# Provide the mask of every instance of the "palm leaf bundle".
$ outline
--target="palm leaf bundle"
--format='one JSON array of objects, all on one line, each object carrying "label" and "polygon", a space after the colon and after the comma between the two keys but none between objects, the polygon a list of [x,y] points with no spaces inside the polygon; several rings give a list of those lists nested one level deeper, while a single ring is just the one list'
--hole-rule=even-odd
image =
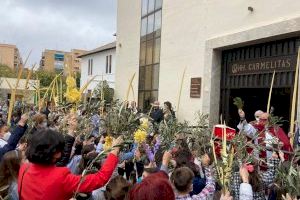
[{"label": "palm leaf bundle", "polygon": [[[211,139],[210,143],[212,147],[214,156],[214,161],[216,168],[218,180],[219,183],[222,187],[222,193],[224,194],[229,191],[230,181],[232,172],[234,153],[234,146],[231,144],[227,144],[226,131],[226,127],[224,123],[224,127],[222,133],[221,155],[221,159],[219,160],[216,155],[214,140],[212,139]],[[213,137],[214,136],[210,137],[213,138]]]},{"label": "palm leaf bundle", "polygon": [[162,144],[161,142],[161,145],[164,150],[168,150],[171,148],[175,145],[175,135],[178,133],[188,133],[189,129],[188,124],[187,122],[180,123],[176,120],[178,119],[169,119],[171,120],[161,122],[159,125],[158,130]]},{"label": "palm leaf bundle", "polygon": [[296,164],[298,163],[300,159],[300,150],[299,148],[294,151],[295,153],[293,157],[290,161],[286,161],[280,164],[277,170],[275,182],[275,186],[279,192],[280,193],[284,196],[288,195],[287,194],[293,198],[299,198],[300,196],[300,189],[299,191],[300,185],[300,166]]},{"label": "palm leaf bundle", "polygon": [[113,135],[113,136],[122,134],[123,135],[128,136],[132,136],[132,134],[137,128],[139,124],[135,114],[129,110],[124,107],[122,102],[116,101],[115,101],[111,103],[111,105],[110,109],[108,112],[106,118],[106,125],[108,132],[108,134]]},{"label": "palm leaf bundle", "polygon": [[188,138],[188,143],[192,150],[196,150],[197,156],[203,155],[209,152],[207,152],[209,147],[211,136],[211,131],[209,127],[209,118],[208,114],[202,114],[199,110],[196,114],[195,122],[196,122],[195,126],[193,127],[189,133]]},{"label": "palm leaf bundle", "polygon": [[235,97],[233,100],[234,103],[233,104],[239,109],[243,109],[244,105],[244,103],[240,97]]}]

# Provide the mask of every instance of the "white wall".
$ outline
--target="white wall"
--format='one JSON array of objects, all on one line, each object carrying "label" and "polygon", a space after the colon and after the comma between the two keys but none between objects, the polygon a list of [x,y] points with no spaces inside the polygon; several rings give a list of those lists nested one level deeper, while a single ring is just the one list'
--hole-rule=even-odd
[{"label": "white wall", "polygon": [[[116,62],[116,50],[114,49],[110,49],[112,50],[108,50],[101,52],[100,52],[82,57],[81,64],[81,78],[80,83],[81,87],[87,83],[90,79],[96,75],[96,77],[89,85],[86,91],[90,90],[92,91],[102,79],[107,81],[109,84],[111,88],[115,88],[115,82]],[[106,56],[109,56],[107,55],[112,55],[112,69],[111,74],[106,74]],[[89,59],[93,59],[93,66],[92,75],[88,75],[88,61]]]},{"label": "white wall", "polygon": [[[26,79],[20,79],[19,82],[16,92],[16,95],[19,95],[25,97],[25,101],[28,103],[32,104],[34,103],[35,93],[37,91],[34,89],[39,87],[39,81],[37,80],[30,79],[28,82],[27,87],[29,88],[25,89],[26,85]],[[17,82],[17,78],[8,78],[0,77],[0,97],[7,97],[8,94],[11,94],[11,90],[10,86],[14,88],[15,87]]]},{"label": "white wall", "polygon": [[[212,98],[219,99],[218,88],[212,88],[210,83],[215,82],[216,76],[212,76],[213,70],[220,65],[216,62],[205,62],[205,59],[213,60],[218,59],[220,55],[212,55],[211,52],[207,52],[206,43],[211,39],[220,37],[225,35],[243,32],[247,30],[256,28],[286,20],[295,18],[300,16],[300,1],[296,0],[232,0],[228,1],[220,0],[164,0],[162,10],[162,30],[160,68],[159,91],[159,101],[170,100],[176,107],[178,100],[178,96],[182,74],[185,67],[187,67],[186,75],[184,81],[179,113],[179,119],[193,120],[195,111],[200,110],[204,112],[210,112],[213,106],[209,104]],[[131,72],[123,76],[117,76],[117,82],[127,83],[129,77],[134,71],[138,73],[138,69],[140,17],[140,0],[130,1],[132,0],[118,0],[118,32],[121,43],[128,42],[122,45],[122,51],[117,51],[117,65],[122,67],[122,72],[128,70]],[[190,99],[190,77],[202,77],[201,99]],[[272,29],[265,31],[265,35],[261,35],[259,39],[279,33]],[[244,41],[251,38],[255,38],[255,31],[251,31],[244,34]],[[125,83],[123,87],[115,87],[123,93],[127,87]],[[218,110],[218,105],[213,105],[215,108],[213,114],[216,114]],[[254,7],[254,12],[248,11],[248,6]],[[270,34],[271,30],[275,34]],[[206,105],[211,106],[208,109]],[[126,6],[130,3],[130,7]]]},{"label": "white wall", "polygon": [[[140,37],[141,5],[140,0],[118,0],[117,25],[117,55],[116,60],[117,64],[116,77],[116,87],[115,94],[117,98],[124,99],[126,98],[126,94],[129,86],[129,82],[134,73],[136,73],[133,81],[134,95],[135,101],[137,101],[138,89],[139,57],[140,41]],[[133,100],[133,96],[132,91],[129,96],[129,100]]]}]

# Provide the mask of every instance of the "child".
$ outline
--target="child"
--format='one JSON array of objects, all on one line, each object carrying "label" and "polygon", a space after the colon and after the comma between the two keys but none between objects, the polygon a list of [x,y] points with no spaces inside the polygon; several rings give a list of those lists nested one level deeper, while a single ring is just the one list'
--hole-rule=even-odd
[{"label": "child", "polygon": [[190,195],[189,193],[193,190],[193,182],[194,174],[192,170],[190,168],[186,167],[180,167],[175,170],[172,175],[171,180],[176,190],[175,192],[176,194],[176,200],[203,200],[213,196],[215,189],[215,181],[212,173],[212,169],[208,167],[205,170],[206,179],[206,183],[205,187],[199,194],[191,196]]}]

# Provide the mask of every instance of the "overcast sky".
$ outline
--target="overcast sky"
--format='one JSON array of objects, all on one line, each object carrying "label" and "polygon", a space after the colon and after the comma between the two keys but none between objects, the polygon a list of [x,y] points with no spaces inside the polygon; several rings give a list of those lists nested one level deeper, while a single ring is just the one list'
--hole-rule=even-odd
[{"label": "overcast sky", "polygon": [[117,0],[0,0],[0,43],[16,44],[19,49],[24,60],[30,50],[32,49],[32,53],[30,57],[29,64],[39,63],[43,49],[52,49],[68,51],[73,48],[90,50],[112,41],[116,38],[112,35],[116,32],[116,14]]}]

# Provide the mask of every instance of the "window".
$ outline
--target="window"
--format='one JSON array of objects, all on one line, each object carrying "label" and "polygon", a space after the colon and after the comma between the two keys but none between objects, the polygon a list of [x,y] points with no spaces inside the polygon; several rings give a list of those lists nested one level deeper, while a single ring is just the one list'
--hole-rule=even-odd
[{"label": "window", "polygon": [[151,40],[152,41],[147,41],[146,54],[146,64],[152,64],[153,60],[153,41]]},{"label": "window", "polygon": [[138,103],[138,107],[144,111],[148,110],[151,106],[152,102],[158,99],[159,76],[160,60],[161,31],[162,9],[162,0],[141,0],[142,4],[141,30],[140,45],[139,82]]},{"label": "window", "polygon": [[110,55],[109,58],[109,72],[111,75],[112,67],[112,55]]},{"label": "window", "polygon": [[146,15],[147,14],[148,6],[148,0],[142,0],[142,16]]},{"label": "window", "polygon": [[106,74],[111,74],[112,72],[112,55],[108,55],[107,57],[106,55]]},{"label": "window", "polygon": [[160,36],[161,28],[161,10],[155,13],[155,21],[154,28],[154,32],[156,36]]},{"label": "window", "polygon": [[146,59],[146,42],[142,42],[140,46],[140,65],[145,65]]},{"label": "window", "polygon": [[154,90],[158,90],[159,84],[159,65],[154,65],[152,69],[152,87]]},{"label": "window", "polygon": [[106,56],[106,68],[105,72],[108,73],[108,56]]},{"label": "window", "polygon": [[154,11],[155,5],[155,0],[149,0],[148,5],[148,13],[150,13]]},{"label": "window", "polygon": [[141,36],[145,36],[147,31],[147,18],[143,18],[145,19],[142,19],[141,26]]},{"label": "window", "polygon": [[88,75],[92,75],[93,73],[93,59],[88,59]]},{"label": "window", "polygon": [[147,28],[147,34],[149,34],[153,32],[154,26],[154,14],[152,14],[148,16],[148,20],[147,25],[148,23]]},{"label": "window", "polygon": [[155,9],[160,9],[162,6],[162,0],[156,0],[155,5]]},{"label": "window", "polygon": [[55,53],[54,56],[54,63],[55,69],[61,70],[65,67],[64,66],[65,55],[60,53]]},{"label": "window", "polygon": [[155,63],[159,63],[160,57],[160,47],[161,39],[160,37],[155,39],[154,47],[153,62]]}]

